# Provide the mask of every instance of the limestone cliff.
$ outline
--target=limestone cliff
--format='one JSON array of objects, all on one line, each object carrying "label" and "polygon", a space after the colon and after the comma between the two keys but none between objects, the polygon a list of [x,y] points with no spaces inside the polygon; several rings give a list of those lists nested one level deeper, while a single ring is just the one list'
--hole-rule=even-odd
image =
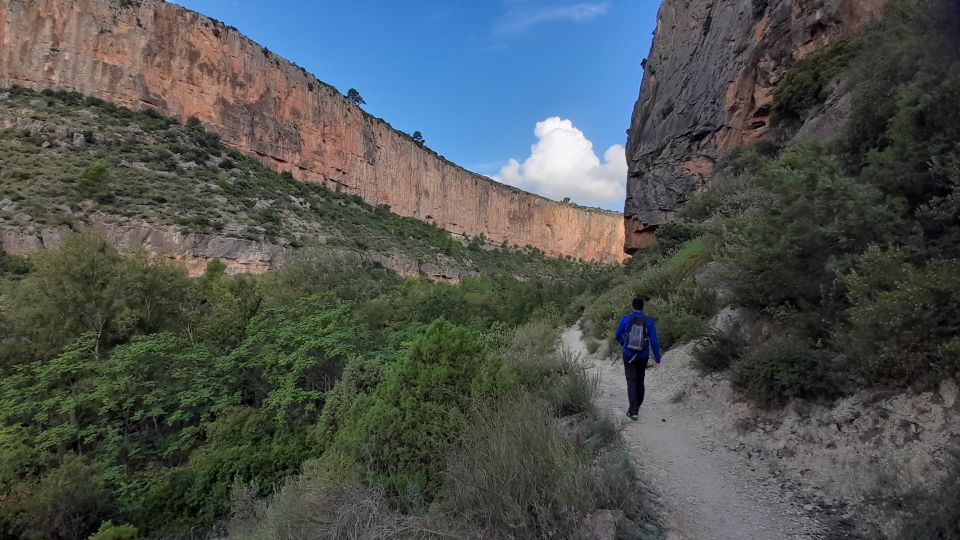
[{"label": "limestone cliff", "polygon": [[[100,231],[110,244],[123,251],[141,249],[183,266],[191,276],[201,276],[211,259],[218,259],[225,265],[227,274],[262,273],[279,268],[291,253],[292,248],[265,242],[208,234],[184,233],[172,227],[160,227],[147,223],[100,223],[92,225],[94,229]],[[478,272],[470,268],[464,268],[460,262],[452,259],[428,261],[420,260],[398,253],[352,250],[341,247],[322,247],[322,252],[333,257],[348,257],[366,264],[377,264],[403,277],[418,277],[440,282],[457,283],[463,278],[478,276]],[[65,227],[41,227],[0,224],[0,250],[17,255],[28,255],[45,248],[55,247],[69,230]]]},{"label": "limestone cliff", "polygon": [[626,250],[631,253],[647,241],[656,225],[665,223],[707,180],[717,159],[727,150],[757,142],[770,135],[769,117],[773,90],[788,68],[797,60],[839,36],[852,34],[881,9],[886,0],[664,0],[659,12],[654,42],[645,64],[640,96],[634,108],[627,148],[629,172],[625,210]]},{"label": "limestone cliff", "polygon": [[75,90],[129,107],[150,107],[184,119],[194,115],[229,144],[303,180],[338,186],[374,205],[388,204],[393,212],[431,222],[454,233],[485,237],[492,242],[537,248],[547,254],[607,262],[623,261],[623,228],[619,215],[566,205],[508,187],[454,165],[351,104],[333,88],[218,22],[161,0],[0,0],[0,86],[14,85]]}]

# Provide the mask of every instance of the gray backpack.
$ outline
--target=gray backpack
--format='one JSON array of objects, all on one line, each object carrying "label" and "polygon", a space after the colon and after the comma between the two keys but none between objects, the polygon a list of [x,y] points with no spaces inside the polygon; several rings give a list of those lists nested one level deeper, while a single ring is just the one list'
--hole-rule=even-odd
[{"label": "gray backpack", "polygon": [[641,353],[646,350],[649,344],[649,338],[646,326],[646,321],[644,316],[632,316],[627,335],[627,348],[637,353]]}]

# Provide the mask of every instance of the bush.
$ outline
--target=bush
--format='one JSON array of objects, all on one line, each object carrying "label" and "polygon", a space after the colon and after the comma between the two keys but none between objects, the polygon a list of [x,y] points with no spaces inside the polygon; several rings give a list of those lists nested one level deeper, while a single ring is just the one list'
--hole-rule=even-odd
[{"label": "bush", "polygon": [[368,340],[359,323],[346,307],[335,307],[327,295],[316,294],[303,297],[290,306],[262,309],[247,325],[245,339],[222,360],[223,375],[244,402],[276,414],[278,418],[308,422],[318,417],[327,392],[331,391],[347,360],[359,352]]},{"label": "bush", "polygon": [[828,91],[830,82],[836,78],[850,63],[854,56],[858,54],[863,45],[862,40],[852,39],[837,39],[827,46],[813,52],[796,63],[785,75],[774,90],[771,112],[772,125],[794,125],[804,121],[806,112],[815,106],[823,103],[829,96]]},{"label": "bush", "polygon": [[876,189],[862,184],[845,175],[839,163],[825,153],[825,148],[812,146],[793,148],[765,167],[755,180],[765,192],[752,211],[728,219],[725,243],[727,251],[739,273],[734,289],[738,299],[744,304],[764,309],[785,306],[820,315],[837,316],[836,303],[842,298],[836,288],[836,269],[842,269],[852,255],[860,254],[871,242],[896,240],[910,234],[910,229],[901,219],[902,209],[897,202],[887,198]]},{"label": "bush", "polygon": [[812,400],[829,400],[842,395],[842,380],[834,371],[835,367],[825,359],[825,353],[801,341],[790,338],[765,344],[751,351],[739,362],[735,365],[731,379],[733,386],[751,400],[763,406],[782,406],[792,399],[797,398]]},{"label": "bush", "polygon": [[664,254],[670,254],[686,243],[697,238],[703,234],[703,227],[700,223],[684,221],[676,221],[658,226],[656,230],[656,237],[657,245]]},{"label": "bush", "polygon": [[484,536],[526,538],[556,536],[572,526],[578,516],[595,508],[595,501],[588,495],[592,490],[589,470],[578,458],[574,449],[558,433],[555,421],[547,412],[546,404],[522,397],[517,399],[477,403],[471,412],[459,451],[451,458],[445,475],[443,506],[450,512],[481,530]]},{"label": "bush", "polygon": [[382,483],[395,495],[412,488],[422,491],[427,498],[432,498],[438,488],[444,464],[442,457],[454,442],[463,422],[463,410],[475,379],[482,370],[485,348],[478,334],[441,319],[433,323],[409,345],[403,358],[393,365],[371,394],[359,397],[358,406],[347,412],[348,418],[331,417],[328,421],[337,425],[336,431],[330,431],[322,441],[325,450],[340,452],[354,459],[366,469],[368,481]]},{"label": "bush", "polygon": [[0,527],[8,526],[13,537],[29,540],[84,540],[94,533],[99,523],[112,512],[113,501],[109,493],[104,489],[99,470],[87,460],[71,455],[64,458],[58,467],[50,471],[38,480],[25,483],[14,488],[14,495],[1,499],[4,504],[0,506]]},{"label": "bush", "polygon": [[502,368],[505,380],[498,380],[493,392],[514,393],[514,388],[510,383],[516,383],[520,388],[545,401],[549,406],[551,411],[560,416],[564,416],[591,411],[597,386],[597,379],[588,375],[584,359],[565,348],[556,345],[556,327],[548,320],[537,320],[517,329],[512,338],[495,356]]},{"label": "bush", "polygon": [[885,251],[874,247],[858,260],[854,270],[844,276],[843,280],[848,289],[852,307],[848,309],[849,327],[836,338],[846,352],[853,367],[873,382],[906,387],[915,382],[934,384],[943,378],[960,373],[960,363],[954,353],[960,326],[960,262],[933,262],[920,269],[906,261],[906,254],[900,251]]},{"label": "bush", "polygon": [[233,488],[231,518],[227,526],[229,537],[241,540],[270,540],[278,538],[395,538],[404,530],[412,532],[412,528],[406,527],[415,521],[405,518],[390,508],[382,490],[374,487],[364,487],[360,481],[356,463],[340,454],[327,452],[322,458],[305,461],[301,474],[287,479],[276,493],[265,499],[257,499],[258,489],[238,483]]},{"label": "bush", "polygon": [[544,397],[551,406],[553,412],[559,417],[591,411],[594,406],[594,399],[598,386],[598,377],[587,374],[585,362],[582,358],[568,350],[562,348],[555,353],[555,370],[552,377],[543,377],[534,389],[535,393]]},{"label": "bush", "polygon": [[186,466],[165,468],[150,480],[136,505],[139,509],[136,524],[160,537],[171,536],[186,528],[206,526],[222,515],[227,507],[232,486],[237,482],[259,486],[264,496],[271,487],[280,483],[287,477],[297,473],[304,460],[319,454],[319,450],[307,445],[304,431],[293,426],[277,423],[270,415],[248,408],[234,408],[203,427],[207,443],[192,453]]},{"label": "bush", "polygon": [[137,540],[139,533],[136,527],[127,524],[115,525],[110,521],[103,522],[97,532],[87,540]]},{"label": "bush", "polygon": [[693,357],[696,365],[702,373],[715,373],[727,370],[735,364],[742,356],[746,343],[739,335],[735,329],[723,332],[715,331],[710,332],[699,341],[693,350]]},{"label": "bush", "polygon": [[664,352],[680,344],[699,337],[703,334],[706,327],[704,320],[713,311],[712,300],[701,291],[697,290],[691,283],[688,289],[672,294],[665,298],[656,298],[648,303],[649,308],[645,308],[645,312],[653,318],[656,325],[658,341],[660,348]]}]

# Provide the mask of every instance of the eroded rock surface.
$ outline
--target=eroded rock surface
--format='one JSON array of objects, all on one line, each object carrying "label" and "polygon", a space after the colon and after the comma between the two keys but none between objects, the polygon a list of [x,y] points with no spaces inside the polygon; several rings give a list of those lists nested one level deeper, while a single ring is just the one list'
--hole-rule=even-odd
[{"label": "eroded rock surface", "polygon": [[[732,148],[754,144],[770,134],[770,111],[774,87],[793,63],[839,36],[855,33],[881,10],[886,0],[664,0],[660,10],[654,42],[645,66],[640,95],[634,109],[627,147],[629,172],[625,212],[627,252],[632,252],[649,242],[650,232],[659,224],[665,223],[708,179],[718,158]],[[825,123],[817,131],[822,134]]]},{"label": "eroded rock surface", "polygon": [[150,107],[184,119],[194,115],[230,145],[304,181],[321,182],[360,196],[369,203],[389,205],[393,212],[434,223],[454,233],[486,237],[491,243],[534,247],[551,256],[570,256],[591,261],[614,262],[624,260],[622,219],[619,215],[566,205],[508,187],[454,165],[348,102],[338,91],[223,24],[161,0],[0,0],[0,87],[16,84],[36,89],[51,88],[75,90],[133,108]]},{"label": "eroded rock surface", "polygon": [[[288,246],[231,237],[181,232],[172,227],[164,227],[143,223],[97,223],[91,227],[102,233],[109,242],[121,251],[141,249],[169,260],[184,267],[190,275],[195,277],[203,274],[208,262],[215,258],[225,264],[227,274],[262,273],[279,268],[294,250]],[[431,261],[414,259],[402,254],[373,251],[359,251],[333,246],[324,249],[332,256],[355,259],[366,264],[377,264],[403,277],[420,277],[442,282],[458,283],[461,279],[480,275],[475,269],[466,267],[451,259],[437,258]],[[42,249],[56,247],[67,228],[8,225],[0,224],[0,250],[17,255],[28,255]]]}]

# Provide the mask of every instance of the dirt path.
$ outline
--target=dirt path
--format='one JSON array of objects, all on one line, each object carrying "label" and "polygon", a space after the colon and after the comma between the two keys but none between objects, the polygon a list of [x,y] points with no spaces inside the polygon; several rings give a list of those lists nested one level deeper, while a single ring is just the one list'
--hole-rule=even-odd
[{"label": "dirt path", "polygon": [[586,351],[580,330],[574,326],[562,334],[563,345],[589,359],[599,378],[598,406],[625,423],[624,438],[641,473],[657,491],[656,500],[668,522],[669,538],[688,540],[791,539],[822,538],[820,523],[799,503],[792,501],[769,472],[770,467],[760,459],[748,460],[724,446],[705,423],[704,416],[688,410],[674,398],[688,390],[692,382],[699,376],[690,365],[689,345],[666,353],[661,371],[648,371],[646,378],[646,396],[637,422],[630,422],[624,416],[627,402],[625,383],[621,363],[593,357]]}]

